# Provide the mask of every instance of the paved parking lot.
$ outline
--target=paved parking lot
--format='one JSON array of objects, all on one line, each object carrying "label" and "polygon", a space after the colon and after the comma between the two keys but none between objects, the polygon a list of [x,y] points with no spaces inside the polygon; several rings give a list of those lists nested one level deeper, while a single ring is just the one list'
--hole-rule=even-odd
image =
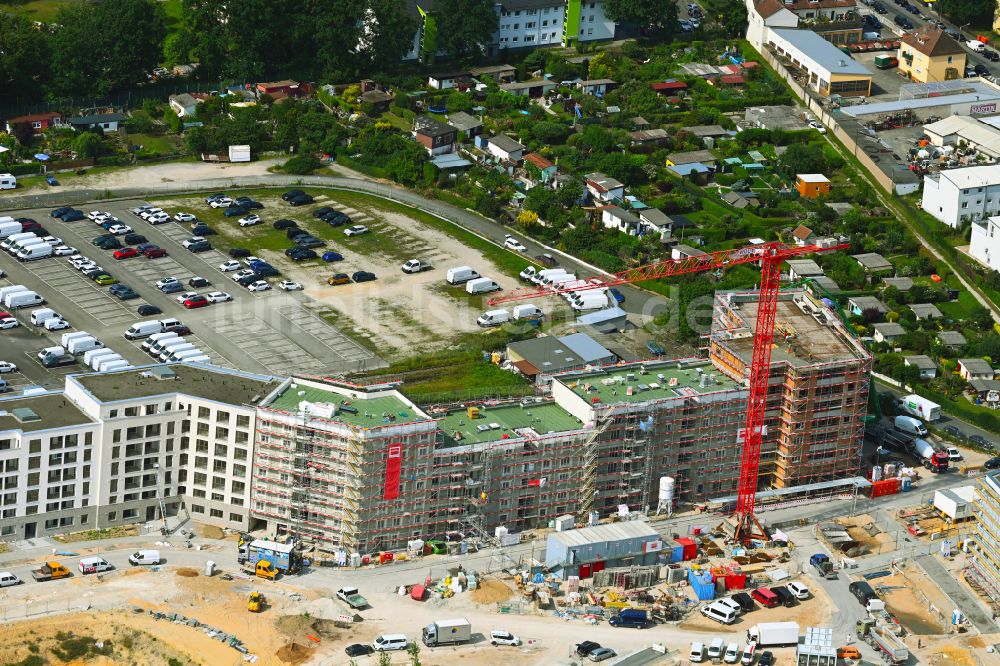
[{"label": "paved parking lot", "polygon": [[[87,330],[134,364],[151,362],[139,345],[124,339],[122,332],[141,317],[137,312],[138,305],[153,304],[164,312],[154,318],[177,317],[193,330],[187,339],[208,354],[213,363],[255,372],[287,373],[295,370],[319,374],[352,370],[362,365],[380,363],[372,352],[339,332],[310,308],[309,298],[301,294],[276,291],[252,293],[231,280],[217,268],[229,256],[218,250],[192,254],[180,244],[190,236],[189,226],[174,222],[153,226],[128,212],[129,209],[145,202],[129,201],[79,207],[86,212],[94,209],[108,210],[150,241],[167,250],[168,256],[152,260],[140,257],[117,261],[111,251],[100,250],[90,242],[104,231],[88,219],[66,224],[50,217],[49,210],[2,211],[0,215],[26,216],[40,221],[50,233],[95,261],[121,282],[127,284],[140,294],[140,298],[122,302],[70,265],[64,256],[21,264],[5,253],[0,253],[0,267],[9,274],[2,284],[23,284],[37,291],[48,301],[48,306],[62,314],[76,330]],[[184,282],[187,291],[226,291],[234,300],[188,311],[175,300],[176,294],[164,294],[155,288],[156,281],[170,275]],[[37,335],[24,361],[42,347],[58,343],[61,332],[47,333],[47,340]],[[211,287],[187,288],[187,283],[195,275],[209,279]],[[16,313],[23,326],[29,328],[30,309]],[[38,367],[49,384],[60,372],[53,373]],[[8,358],[21,366],[22,359]]]}]

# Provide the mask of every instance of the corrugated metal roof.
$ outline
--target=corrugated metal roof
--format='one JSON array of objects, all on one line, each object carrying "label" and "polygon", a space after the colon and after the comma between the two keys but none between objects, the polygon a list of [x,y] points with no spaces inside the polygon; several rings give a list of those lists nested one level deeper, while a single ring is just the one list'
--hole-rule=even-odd
[{"label": "corrugated metal roof", "polygon": [[571,530],[564,532],[551,533],[548,539],[554,539],[568,548],[596,543],[619,541],[644,537],[659,538],[659,533],[645,522],[637,521],[630,521]]}]

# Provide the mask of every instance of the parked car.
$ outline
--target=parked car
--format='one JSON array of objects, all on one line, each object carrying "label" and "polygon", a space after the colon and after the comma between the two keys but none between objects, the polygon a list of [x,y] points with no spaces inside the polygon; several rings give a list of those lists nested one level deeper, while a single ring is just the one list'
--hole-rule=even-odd
[{"label": "parked car", "polygon": [[325,251],[321,257],[323,261],[328,262],[342,261],[344,258],[340,253],[333,251]]},{"label": "parked car", "polygon": [[584,641],[576,645],[576,654],[581,657],[585,657],[594,651],[602,647],[599,643],[587,640],[589,641]]},{"label": "parked car", "polygon": [[258,215],[254,214],[241,218],[238,222],[240,227],[246,227],[258,225],[262,222],[262,218]]},{"label": "parked car", "polygon": [[8,317],[4,318],[0,318],[0,330],[5,330],[17,327],[20,325],[17,319],[12,317]]},{"label": "parked car", "polygon": [[192,227],[192,234],[203,236],[217,235],[217,233],[214,229],[203,223],[199,223]]},{"label": "parked car", "polygon": [[290,291],[303,289],[302,285],[297,282],[290,280],[284,280],[279,283],[278,286],[281,290]]},{"label": "parked car", "polygon": [[318,258],[318,254],[314,250],[302,248],[293,251],[289,256],[293,261],[297,262],[315,259]]},{"label": "parked car", "polygon": [[112,256],[117,260],[121,260],[134,257],[139,256],[139,252],[133,247],[126,247],[115,251]]},{"label": "parked car", "polygon": [[167,251],[161,248],[155,247],[157,248],[148,248],[141,253],[149,259],[159,258],[167,256]]},{"label": "parked car", "polygon": [[130,226],[122,224],[113,224],[106,229],[111,233],[117,235],[122,235],[127,234],[132,232],[133,230]]},{"label": "parked car", "polygon": [[508,249],[523,253],[527,253],[527,248],[520,241],[508,234],[506,237],[504,244],[504,247]]},{"label": "parked car", "polygon": [[15,372],[17,371],[17,366],[13,363],[5,361],[0,361],[0,374],[4,373]]},{"label": "parked car", "polygon": [[242,197],[238,197],[233,201],[237,204],[246,207],[251,210],[259,210],[264,208],[263,204],[249,197],[244,196]]},{"label": "parked car", "polygon": [[304,195],[305,194],[302,190],[295,189],[284,192],[281,196],[282,200],[287,201],[295,197]]},{"label": "parked car", "polygon": [[258,292],[270,290],[270,285],[266,281],[260,280],[252,283],[247,287],[249,291],[254,292]]},{"label": "parked car", "polygon": [[138,306],[137,313],[141,316],[150,316],[160,314],[162,314],[162,310],[157,306],[146,304]]},{"label": "parked car", "polygon": [[351,282],[350,276],[345,273],[338,273],[328,278],[327,283],[332,286],[347,284]]},{"label": "parked car", "polygon": [[227,254],[231,257],[235,259],[239,259],[250,256],[251,254],[249,250],[242,248],[231,248]]},{"label": "parked car", "polygon": [[187,223],[194,222],[198,218],[193,214],[185,212],[179,212],[174,215],[174,219],[178,222],[183,223]]},{"label": "parked car", "polygon": [[376,280],[376,276],[374,273],[366,271],[357,271],[351,275],[353,282],[359,283]]},{"label": "parked car", "polygon": [[56,178],[50,174],[45,176],[46,183],[50,186],[59,186],[60,184]]},{"label": "parked car", "polygon": [[984,468],[992,470],[992,469],[996,469],[1000,468],[1000,457],[994,457],[987,460],[984,464]]},{"label": "parked car", "polygon": [[521,639],[517,636],[505,630],[492,630],[490,633],[490,643],[494,646],[504,645],[513,646],[519,646],[521,643]]},{"label": "parked car", "polygon": [[226,217],[237,217],[246,215],[250,210],[248,207],[240,205],[235,205],[232,207],[228,208],[223,211],[223,215]]},{"label": "parked car", "polygon": [[344,230],[344,234],[347,236],[354,236],[363,234],[368,232],[369,230],[366,226],[362,225],[354,225]]},{"label": "parked car", "polygon": [[104,286],[108,286],[116,283],[117,281],[114,277],[109,274],[105,273],[100,275],[94,280],[97,285]]},{"label": "parked car", "polygon": [[129,233],[124,236],[122,240],[128,245],[136,245],[148,242],[148,239],[144,235],[133,233]]},{"label": "parked car", "polygon": [[314,200],[312,196],[305,194],[286,200],[290,205],[295,207],[310,204],[314,202]]},{"label": "parked car", "polygon": [[297,223],[293,220],[289,219],[279,219],[273,223],[273,229],[280,230],[297,227]]},{"label": "parked car", "polygon": [[216,291],[205,294],[206,299],[211,303],[215,303],[228,302],[233,300],[232,296],[226,292]]},{"label": "parked car", "polygon": [[198,253],[208,251],[214,248],[208,241],[200,241],[202,242],[195,243],[187,247],[188,250],[193,253]]},{"label": "parked car", "polygon": [[239,270],[242,264],[238,261],[234,260],[229,260],[219,265],[219,270],[223,272],[228,272],[235,271]]},{"label": "parked car", "polygon": [[182,304],[187,300],[199,295],[198,293],[193,291],[188,291],[181,294],[175,298],[176,302]]},{"label": "parked car", "polygon": [[171,284],[180,284],[179,280],[175,277],[167,277],[159,280],[155,283],[156,288],[161,289],[165,286]]},{"label": "parked car", "polygon": [[208,201],[210,207],[215,209],[226,208],[230,207],[233,203],[233,200],[227,196],[223,195]]},{"label": "parked car", "polygon": [[600,647],[590,652],[587,656],[588,659],[593,662],[598,662],[613,658],[618,655],[613,649],[605,647]]},{"label": "parked car", "polygon": [[196,295],[194,297],[184,300],[182,304],[186,309],[194,309],[207,306],[210,302],[204,295]]},{"label": "parked car", "polygon": [[56,256],[70,256],[78,254],[78,250],[74,247],[63,245],[53,248],[53,254]]},{"label": "parked car", "polygon": [[206,287],[210,285],[210,281],[203,277],[195,276],[190,278],[188,282],[189,286],[197,288],[201,288]]}]

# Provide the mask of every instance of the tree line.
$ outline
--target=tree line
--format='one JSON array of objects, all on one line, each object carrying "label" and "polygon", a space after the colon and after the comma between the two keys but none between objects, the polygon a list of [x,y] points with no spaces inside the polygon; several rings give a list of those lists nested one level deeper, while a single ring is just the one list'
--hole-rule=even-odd
[{"label": "tree line", "polygon": [[[196,78],[205,81],[231,80],[245,83],[279,77],[338,82],[377,77],[398,67],[402,58],[413,50],[420,21],[407,0],[182,0],[179,17],[166,15],[163,3],[156,0],[96,0],[88,3],[65,3],[52,24],[37,24],[19,15],[0,12],[0,110],[5,105],[83,96],[97,98],[146,82],[156,67],[197,62]],[[437,49],[421,53],[426,59],[445,52],[450,59],[480,56],[499,22],[494,0],[434,0],[428,13],[426,30]],[[677,21],[674,0],[607,0],[605,10],[612,19],[667,30]]]}]

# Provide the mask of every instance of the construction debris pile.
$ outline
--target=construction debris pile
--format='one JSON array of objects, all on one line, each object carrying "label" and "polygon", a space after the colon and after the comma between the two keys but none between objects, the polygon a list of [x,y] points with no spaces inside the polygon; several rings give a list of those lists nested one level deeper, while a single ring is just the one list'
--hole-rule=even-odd
[{"label": "construction debris pile", "polygon": [[236,636],[208,626],[193,618],[189,618],[179,613],[165,613],[133,606],[132,611],[137,614],[145,613],[157,620],[164,620],[178,624],[201,629],[208,636],[228,645],[244,656],[244,660],[250,663],[256,663],[258,656],[250,653],[242,641]]}]

